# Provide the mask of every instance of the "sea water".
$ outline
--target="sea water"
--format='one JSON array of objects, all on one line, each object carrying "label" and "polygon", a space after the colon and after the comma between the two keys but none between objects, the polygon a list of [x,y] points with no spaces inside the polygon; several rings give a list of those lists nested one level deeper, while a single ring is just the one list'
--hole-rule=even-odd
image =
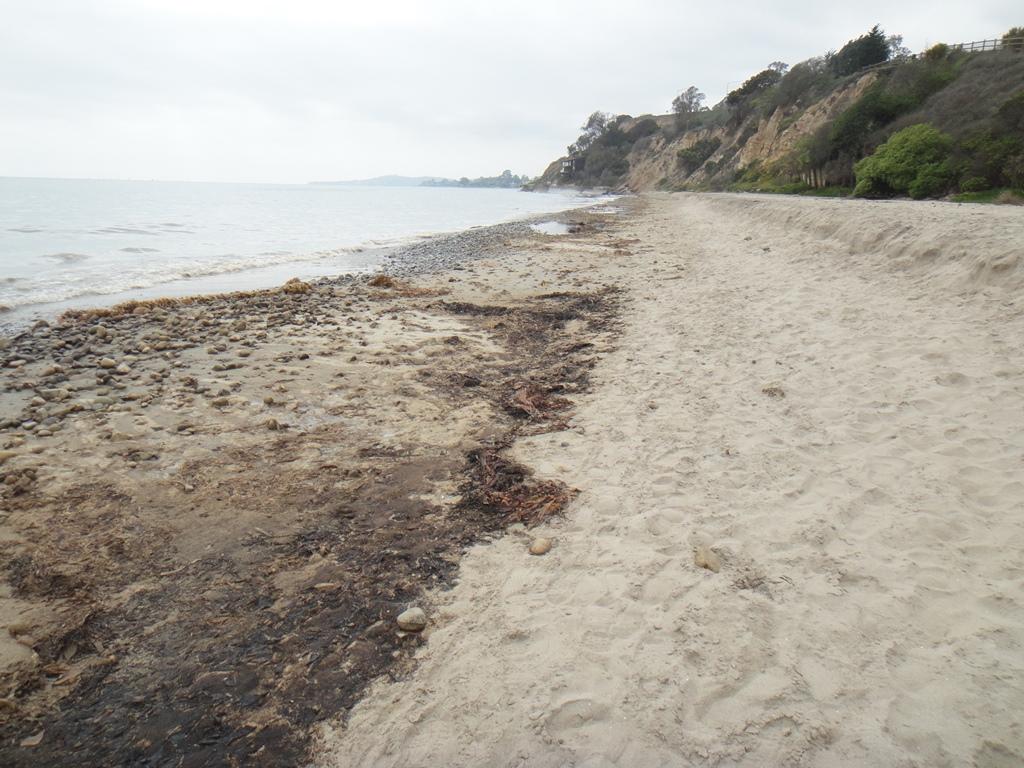
[{"label": "sea water", "polygon": [[92,305],[131,298],[230,291],[276,285],[292,277],[312,277],[374,270],[381,265],[386,247],[428,236],[591,204],[595,200],[568,192],[531,193],[504,189],[198,183],[0,178],[0,303],[5,315],[43,314],[47,308]]}]

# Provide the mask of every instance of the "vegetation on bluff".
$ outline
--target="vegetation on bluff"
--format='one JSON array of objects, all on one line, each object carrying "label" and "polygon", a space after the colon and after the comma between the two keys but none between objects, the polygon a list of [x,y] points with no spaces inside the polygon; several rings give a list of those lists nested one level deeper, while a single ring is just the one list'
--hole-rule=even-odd
[{"label": "vegetation on bluff", "polygon": [[[1024,27],[1011,28],[1003,37],[1000,51],[992,52],[991,40],[983,54],[940,43],[922,54],[911,55],[898,35],[887,35],[878,25],[835,50],[792,66],[776,61],[750,77],[710,109],[698,86],[690,86],[672,101],[672,115],[639,118],[595,112],[587,121],[578,140],[568,148],[568,162],[553,164],[541,181],[579,185],[776,191],[931,197],[957,193],[984,196],[988,190],[1024,190]],[[663,177],[649,178],[650,169],[662,169]]]}]

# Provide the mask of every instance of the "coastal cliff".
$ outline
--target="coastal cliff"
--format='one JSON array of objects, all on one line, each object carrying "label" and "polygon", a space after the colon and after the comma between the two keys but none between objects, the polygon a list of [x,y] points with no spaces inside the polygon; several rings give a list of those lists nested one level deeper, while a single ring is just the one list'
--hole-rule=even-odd
[{"label": "coastal cliff", "polygon": [[[674,114],[634,116],[594,113],[566,155],[550,164],[535,186],[603,187],[621,191],[667,190],[816,191],[820,194],[847,194],[863,177],[875,180],[859,190],[867,197],[906,193],[919,198],[958,193],[979,198],[1024,189],[1024,38],[1016,28],[1000,39],[959,46],[937,45],[915,56],[899,49],[899,38],[883,38],[878,27],[839,50],[789,67],[779,61],[754,76],[712,108],[702,107],[703,96],[693,87],[676,99]],[[909,181],[894,180],[862,163],[895,137],[900,148],[909,142]],[[848,49],[873,42],[880,60],[850,72]],[[935,132],[912,131],[904,141],[903,130],[924,125]],[[921,183],[909,190],[918,175]]]}]

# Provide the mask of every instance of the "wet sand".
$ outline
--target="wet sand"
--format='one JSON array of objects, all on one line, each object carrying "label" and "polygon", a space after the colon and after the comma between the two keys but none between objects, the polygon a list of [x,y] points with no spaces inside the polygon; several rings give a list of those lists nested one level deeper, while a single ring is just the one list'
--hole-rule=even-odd
[{"label": "wet sand", "polygon": [[[506,455],[516,436],[562,428],[569,398],[586,389],[592,360],[614,335],[615,291],[547,259],[553,239],[518,223],[477,230],[417,245],[392,264],[393,277],[291,282],[277,291],[125,306],[42,324],[8,342],[3,352],[0,548],[5,565],[0,595],[0,761],[5,765],[297,765],[306,762],[313,726],[347,711],[375,676],[402,674],[423,636],[396,630],[395,617],[429,590],[453,581],[462,549],[495,533],[558,513],[574,493],[563,483],[537,481]],[[512,254],[529,254],[528,275],[496,287]],[[589,232],[611,226],[615,217],[573,211]]]}]

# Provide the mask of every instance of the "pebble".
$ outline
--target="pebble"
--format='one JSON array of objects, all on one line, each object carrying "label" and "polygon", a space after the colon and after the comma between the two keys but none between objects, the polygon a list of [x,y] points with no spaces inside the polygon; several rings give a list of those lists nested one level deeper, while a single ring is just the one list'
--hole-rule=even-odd
[{"label": "pebble", "polygon": [[44,735],[44,731],[41,731],[31,736],[26,737],[21,740],[19,744],[20,748],[31,748],[39,746],[42,742]]},{"label": "pebble", "polygon": [[553,543],[551,539],[541,537],[533,540],[530,545],[529,549],[530,555],[543,555],[549,552]]},{"label": "pebble", "polygon": [[402,630],[410,632],[418,632],[423,630],[427,624],[427,617],[424,611],[419,606],[414,606],[401,613],[397,618],[398,625]]},{"label": "pebble", "polygon": [[116,361],[111,358],[102,358],[99,362],[99,367],[106,369],[113,369],[117,367]]},{"label": "pebble", "polygon": [[721,565],[720,558],[708,547],[701,545],[696,548],[694,557],[694,561],[696,565],[716,573],[720,571]]}]

